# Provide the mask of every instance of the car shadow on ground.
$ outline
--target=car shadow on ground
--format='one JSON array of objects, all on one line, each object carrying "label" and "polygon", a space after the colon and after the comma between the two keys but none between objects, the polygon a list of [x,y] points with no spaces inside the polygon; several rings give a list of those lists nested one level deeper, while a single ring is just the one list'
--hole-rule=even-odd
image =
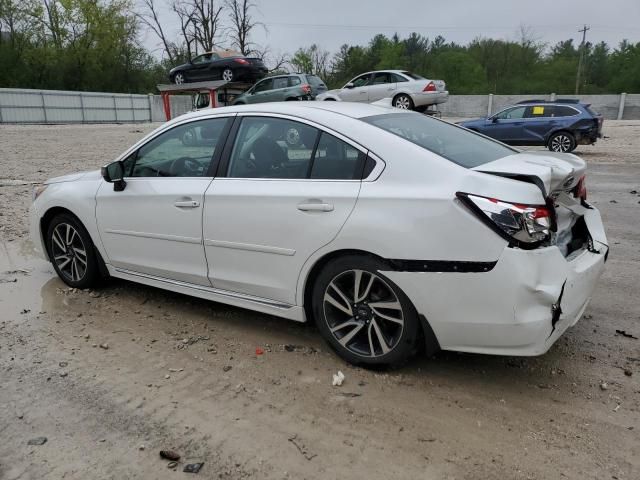
[{"label": "car shadow on ground", "polygon": [[[126,313],[126,309],[138,310],[142,304],[149,311],[159,311],[169,327],[174,322],[187,321],[193,324],[206,324],[222,335],[249,346],[258,345],[288,345],[325,352],[330,351],[313,322],[301,323],[228,305],[118,279],[111,279],[95,292],[106,299],[106,304],[116,305],[121,314]],[[545,354],[539,357],[521,357],[488,355],[442,351],[428,357],[422,350],[403,365],[369,369],[375,372],[408,377],[421,381],[433,376],[455,382],[478,379],[496,386],[523,382],[546,388],[551,376],[563,375],[575,353],[566,355],[569,332]],[[331,351],[328,365],[337,369],[354,369]],[[57,288],[61,283],[56,278],[42,288]],[[569,349],[576,348],[575,343]],[[49,286],[52,282],[56,287]]]}]

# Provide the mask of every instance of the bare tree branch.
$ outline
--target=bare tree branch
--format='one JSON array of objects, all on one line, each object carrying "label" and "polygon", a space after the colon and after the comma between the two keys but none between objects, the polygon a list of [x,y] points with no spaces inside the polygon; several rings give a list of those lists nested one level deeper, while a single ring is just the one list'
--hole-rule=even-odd
[{"label": "bare tree branch", "polygon": [[232,46],[236,47],[243,55],[247,56],[258,53],[257,49],[252,48],[253,42],[250,41],[250,34],[253,29],[258,26],[264,26],[264,24],[253,20],[251,14],[251,10],[256,8],[256,4],[249,0],[226,0],[225,4],[229,12],[229,18],[231,22],[229,29],[229,34],[232,42]]},{"label": "bare tree branch", "polygon": [[144,24],[151,29],[164,45],[164,49],[171,63],[175,63],[175,57],[173,53],[173,49],[171,44],[168,40],[158,16],[158,12],[155,4],[155,0],[140,0],[144,8],[143,13],[135,13],[136,17]]}]

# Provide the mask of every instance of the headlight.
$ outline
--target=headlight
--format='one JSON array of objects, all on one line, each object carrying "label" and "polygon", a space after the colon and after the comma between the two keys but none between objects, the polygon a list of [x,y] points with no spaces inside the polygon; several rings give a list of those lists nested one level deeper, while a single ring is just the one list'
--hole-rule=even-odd
[{"label": "headlight", "polygon": [[44,184],[42,185],[36,186],[33,190],[33,201],[34,201],[45,191],[48,186],[49,185]]}]

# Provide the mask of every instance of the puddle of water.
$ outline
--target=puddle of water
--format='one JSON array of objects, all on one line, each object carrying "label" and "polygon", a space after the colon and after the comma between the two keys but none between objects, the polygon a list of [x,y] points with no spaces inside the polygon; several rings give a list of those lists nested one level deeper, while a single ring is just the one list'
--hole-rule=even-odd
[{"label": "puddle of water", "polygon": [[[31,242],[27,240],[9,242],[0,240],[0,311],[5,314],[18,313],[28,310],[35,313],[45,310],[45,305],[54,307],[62,301],[57,296],[56,290],[67,287],[57,276],[51,264],[43,259],[35,256]],[[16,318],[16,315],[6,315],[7,318]]]}]

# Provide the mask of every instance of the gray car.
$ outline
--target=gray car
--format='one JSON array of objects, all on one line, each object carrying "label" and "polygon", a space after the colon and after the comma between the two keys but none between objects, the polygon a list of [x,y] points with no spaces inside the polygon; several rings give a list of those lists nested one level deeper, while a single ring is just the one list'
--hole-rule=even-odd
[{"label": "gray car", "polygon": [[309,74],[287,74],[266,78],[258,82],[247,91],[235,99],[233,105],[298,100],[313,100],[318,95],[327,91],[326,85],[319,77]]}]

